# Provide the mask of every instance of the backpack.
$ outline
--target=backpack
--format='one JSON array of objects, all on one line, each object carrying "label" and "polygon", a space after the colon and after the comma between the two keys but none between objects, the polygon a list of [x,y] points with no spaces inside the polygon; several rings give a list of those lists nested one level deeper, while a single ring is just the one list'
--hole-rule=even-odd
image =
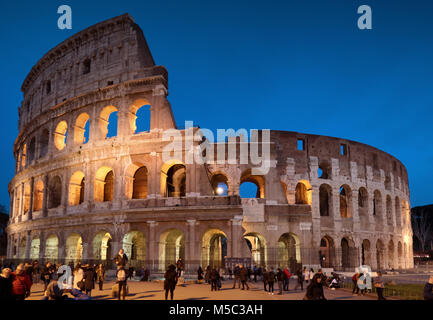
[{"label": "backpack", "polygon": [[124,269],[120,269],[117,274],[117,280],[120,281],[125,281],[126,279],[126,273]]}]

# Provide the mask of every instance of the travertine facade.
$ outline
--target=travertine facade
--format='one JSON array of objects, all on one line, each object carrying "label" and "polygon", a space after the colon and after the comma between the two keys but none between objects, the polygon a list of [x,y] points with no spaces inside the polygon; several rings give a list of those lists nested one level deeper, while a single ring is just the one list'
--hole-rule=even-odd
[{"label": "travertine facade", "polygon": [[[162,140],[162,131],[177,128],[168,96],[168,76],[165,67],[156,66],[141,31],[128,14],[98,24],[78,33],[48,52],[32,69],[23,84],[24,101],[19,109],[19,134],[15,142],[16,174],[8,186],[11,197],[10,223],[8,227],[8,258],[49,260],[67,263],[72,260],[109,260],[120,247],[124,248],[134,264],[160,269],[182,257],[188,269],[193,270],[198,266],[234,262],[233,258],[252,259],[252,263],[270,266],[299,264],[351,269],[361,263],[371,265],[373,269],[413,268],[408,179],[406,169],[397,159],[373,147],[342,139],[291,132],[271,131],[271,154],[276,166],[265,176],[251,176],[251,165],[239,164],[210,165],[184,164],[180,159],[163,163],[161,153],[167,142]],[[137,110],[150,106],[150,131],[136,133]],[[239,186],[248,181],[258,187],[257,197],[240,199]],[[117,111],[117,136],[107,138],[109,121]],[[216,188],[226,186],[227,192],[218,196]]]}]

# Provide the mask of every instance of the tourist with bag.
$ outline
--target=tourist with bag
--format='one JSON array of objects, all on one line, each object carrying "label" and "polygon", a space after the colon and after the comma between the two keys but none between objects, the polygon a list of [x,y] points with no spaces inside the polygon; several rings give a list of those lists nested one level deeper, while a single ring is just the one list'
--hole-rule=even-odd
[{"label": "tourist with bag", "polygon": [[12,296],[13,296],[15,300],[26,300],[24,299],[31,295],[30,294],[31,284],[32,286],[31,280],[29,275],[25,273],[24,266],[24,264],[19,264],[17,267],[16,271],[11,273],[12,289]]},{"label": "tourist with bag", "polygon": [[386,299],[383,295],[384,287],[384,283],[382,278],[382,274],[379,270],[379,272],[377,272],[377,277],[374,278],[374,283],[373,281],[374,286],[376,289],[378,297],[378,300],[386,300]]},{"label": "tourist with bag", "polygon": [[168,267],[168,268],[164,275],[165,280],[164,280],[165,300],[169,299],[168,298],[168,294],[170,291],[171,300],[173,300],[174,296],[174,291],[177,283],[178,277],[176,272],[176,268],[173,264]]},{"label": "tourist with bag", "polygon": [[125,269],[123,265],[120,265],[117,271],[116,275],[118,287],[118,292],[117,297],[118,295],[118,300],[120,300],[122,295],[123,300],[125,300],[127,291],[127,274]]}]

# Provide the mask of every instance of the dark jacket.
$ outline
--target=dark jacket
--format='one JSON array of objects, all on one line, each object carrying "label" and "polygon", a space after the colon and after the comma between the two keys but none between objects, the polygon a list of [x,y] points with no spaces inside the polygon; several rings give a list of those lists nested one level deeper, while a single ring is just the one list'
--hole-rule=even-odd
[{"label": "dark jacket", "polygon": [[0,275],[0,301],[8,300],[12,300],[12,281],[11,277],[7,278],[1,277]]},{"label": "dark jacket", "polygon": [[169,271],[168,269],[164,275],[165,280],[164,283],[164,289],[167,290],[174,290],[177,282],[177,274],[175,270],[171,269]]},{"label": "dark jacket", "polygon": [[323,283],[321,282],[317,283],[317,277],[314,277],[310,284],[307,288],[306,297],[307,300],[326,300],[323,289]]},{"label": "dark jacket", "polygon": [[212,269],[211,273],[210,274],[210,280],[213,281],[218,281],[220,277],[220,276],[217,270],[216,269]]},{"label": "dark jacket", "polygon": [[247,268],[244,268],[240,269],[239,275],[241,280],[242,281],[247,281],[247,280],[249,277],[248,273],[248,269]]},{"label": "dark jacket", "polygon": [[52,269],[45,266],[41,269],[41,280],[45,281],[46,280],[48,281],[52,279],[52,273],[53,275]]},{"label": "dark jacket", "polygon": [[433,284],[427,283],[426,284],[424,288],[424,300],[433,300]]},{"label": "dark jacket", "polygon": [[271,270],[271,272],[270,270],[267,274],[267,281],[268,283],[272,283],[275,282],[275,278],[276,278],[275,272]]},{"label": "dark jacket", "polygon": [[94,289],[95,273],[94,274],[93,270],[86,270],[84,273],[83,277],[84,285],[84,290],[90,290]]},{"label": "dark jacket", "polygon": [[114,259],[115,264],[118,266],[124,266],[122,267],[126,266],[126,265],[128,261],[127,255],[124,253],[122,257],[120,254],[117,254]]}]

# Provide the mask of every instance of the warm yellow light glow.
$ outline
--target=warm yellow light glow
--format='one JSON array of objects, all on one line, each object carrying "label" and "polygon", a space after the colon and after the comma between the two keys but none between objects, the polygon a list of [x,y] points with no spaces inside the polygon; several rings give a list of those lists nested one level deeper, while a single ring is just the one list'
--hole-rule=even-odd
[{"label": "warm yellow light glow", "polygon": [[222,187],[218,187],[216,190],[216,192],[219,196],[220,195],[224,193],[224,189]]}]

